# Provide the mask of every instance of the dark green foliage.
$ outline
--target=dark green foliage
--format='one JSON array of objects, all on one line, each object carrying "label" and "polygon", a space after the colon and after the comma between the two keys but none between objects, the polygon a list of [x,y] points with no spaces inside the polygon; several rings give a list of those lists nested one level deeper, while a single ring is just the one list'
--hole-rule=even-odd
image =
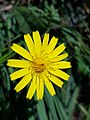
[{"label": "dark green foliage", "polygon": [[[2,2],[0,8],[3,8],[3,4],[6,7],[11,4],[13,5],[11,9],[8,8],[7,10],[3,9],[0,10],[0,120],[56,120],[90,120],[90,64],[90,29],[89,16],[90,12],[89,5],[90,5],[89,1],[81,1],[79,0],[75,1],[59,0],[55,1],[53,0],[49,1],[45,0],[37,1],[33,1],[18,0],[14,1]],[[53,98],[49,93],[45,87],[45,94],[43,100],[37,101],[35,95],[32,100],[27,100],[25,97],[28,89],[26,86],[21,92],[17,93],[14,90],[15,85],[17,84],[19,80],[12,82],[10,81],[9,74],[15,71],[15,69],[6,66],[8,58],[18,58],[19,56],[13,52],[10,48],[13,43],[17,43],[26,48],[24,41],[23,35],[27,33],[31,33],[37,30],[39,30],[42,38],[45,32],[50,32],[50,37],[55,36],[59,38],[59,44],[64,42],[66,46],[66,50],[69,54],[68,60],[71,61],[72,67],[70,70],[67,70],[68,74],[71,76],[69,81],[65,83],[62,89],[61,89],[56,86],[55,85],[55,89],[57,94]]]}]

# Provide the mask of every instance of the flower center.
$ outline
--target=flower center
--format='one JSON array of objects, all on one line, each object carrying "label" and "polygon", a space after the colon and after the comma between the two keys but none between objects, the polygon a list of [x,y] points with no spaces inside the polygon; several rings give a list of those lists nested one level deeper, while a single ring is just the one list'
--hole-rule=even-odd
[{"label": "flower center", "polygon": [[45,65],[43,60],[41,59],[37,59],[33,61],[33,65],[32,66],[36,73],[40,73],[44,71],[45,69]]}]

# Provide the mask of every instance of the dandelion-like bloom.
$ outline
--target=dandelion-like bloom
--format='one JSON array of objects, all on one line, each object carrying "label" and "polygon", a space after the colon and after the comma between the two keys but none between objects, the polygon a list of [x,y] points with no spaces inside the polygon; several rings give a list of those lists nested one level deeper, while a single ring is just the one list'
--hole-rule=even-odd
[{"label": "dandelion-like bloom", "polygon": [[58,39],[54,37],[49,41],[49,34],[45,34],[42,43],[41,40],[40,35],[38,31],[34,32],[33,32],[33,41],[29,34],[24,35],[24,38],[29,51],[14,43],[11,48],[14,51],[23,57],[25,59],[9,59],[7,63],[8,66],[12,67],[21,68],[21,69],[15,72],[10,75],[12,81],[22,77],[21,81],[16,85],[15,90],[18,92],[22,90],[27,84],[30,84],[30,86],[26,96],[26,98],[31,99],[36,91],[37,98],[38,100],[43,98],[44,90],[44,84],[52,96],[56,94],[54,88],[52,84],[53,83],[62,88],[63,82],[61,79],[68,80],[70,76],[66,73],[61,70],[62,69],[70,68],[71,67],[70,62],[66,61],[61,61],[64,59],[69,55],[66,53],[61,54],[64,50],[66,45],[62,44],[55,48],[56,45],[58,41]]}]

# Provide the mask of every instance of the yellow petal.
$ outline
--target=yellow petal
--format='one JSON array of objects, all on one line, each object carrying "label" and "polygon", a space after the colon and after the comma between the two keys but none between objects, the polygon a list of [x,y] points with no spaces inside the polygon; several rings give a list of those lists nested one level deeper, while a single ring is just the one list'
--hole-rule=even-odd
[{"label": "yellow petal", "polygon": [[50,80],[51,81],[58,86],[62,88],[62,85],[65,84],[61,81],[62,80],[50,74],[48,77]]},{"label": "yellow petal", "polygon": [[50,70],[48,71],[52,74],[65,80],[68,80],[70,76],[66,73],[60,70]]},{"label": "yellow petal", "polygon": [[35,47],[32,39],[30,35],[29,34],[25,34],[27,35],[24,35],[24,38],[28,48],[32,56],[35,56],[36,55],[35,51]]},{"label": "yellow petal", "polygon": [[41,40],[40,35],[38,31],[34,32],[33,33],[33,37],[35,45],[36,53],[39,55],[41,52]]},{"label": "yellow petal", "polygon": [[42,49],[42,51],[45,50],[48,44],[49,38],[49,34],[45,33],[43,40]]},{"label": "yellow petal", "polygon": [[48,46],[46,48],[44,52],[42,52],[42,55],[45,54],[52,52],[56,45],[58,40],[57,38],[53,37],[50,42]]},{"label": "yellow petal", "polygon": [[51,68],[52,67],[55,69],[64,69],[71,68],[71,66],[70,62],[65,61],[61,61],[59,62],[58,62],[51,64]]},{"label": "yellow petal", "polygon": [[44,83],[43,78],[40,77],[40,90],[39,88],[40,92],[40,99],[42,99],[44,94]]},{"label": "yellow petal", "polygon": [[20,91],[31,81],[32,77],[31,73],[28,74],[22,78],[22,80],[18,83],[14,89],[18,92]]},{"label": "yellow petal", "polygon": [[48,90],[52,96],[56,94],[54,88],[52,84],[49,80],[44,74],[43,76],[45,83],[46,86]]},{"label": "yellow petal", "polygon": [[37,75],[37,100],[41,99],[40,98],[40,79]]},{"label": "yellow petal", "polygon": [[7,63],[8,66],[20,68],[26,68],[30,66],[30,62],[26,60],[13,59],[9,59]]},{"label": "yellow petal", "polygon": [[51,58],[50,60],[51,62],[55,62],[65,59],[67,56],[68,58],[68,53],[63,53],[65,54],[62,54],[54,58]]},{"label": "yellow petal", "polygon": [[36,83],[35,85],[36,77],[37,76],[33,76],[33,78],[30,86],[27,94],[26,98],[32,99],[33,96],[35,92],[36,88]]},{"label": "yellow petal", "polygon": [[18,78],[22,77],[30,72],[28,69],[29,68],[24,68],[26,69],[21,69],[11,74],[10,73],[11,80],[14,80]]},{"label": "yellow petal", "polygon": [[11,48],[11,49],[25,58],[31,61],[32,61],[32,58],[29,52],[22,47],[14,43],[12,47]]},{"label": "yellow petal", "polygon": [[65,47],[64,43],[60,45],[56,48],[49,54],[48,55],[49,58],[53,58],[57,56],[64,51]]}]

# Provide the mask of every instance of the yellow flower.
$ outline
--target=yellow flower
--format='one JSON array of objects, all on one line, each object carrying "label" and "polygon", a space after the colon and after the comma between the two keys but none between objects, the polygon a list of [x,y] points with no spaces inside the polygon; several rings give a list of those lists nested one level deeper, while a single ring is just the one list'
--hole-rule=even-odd
[{"label": "yellow flower", "polygon": [[62,44],[55,48],[56,45],[58,41],[58,39],[54,37],[53,36],[49,43],[49,34],[46,33],[44,36],[43,41],[42,43],[41,40],[40,35],[38,31],[34,32],[33,33],[33,41],[29,34],[24,35],[24,38],[29,51],[28,51],[20,46],[14,43],[11,48],[14,51],[23,57],[25,59],[9,59],[7,63],[8,66],[12,67],[21,68],[21,69],[15,72],[10,75],[12,81],[22,77],[21,81],[16,85],[15,90],[18,92],[22,90],[27,84],[30,84],[30,86],[26,96],[26,98],[31,99],[36,91],[37,98],[38,100],[43,98],[44,90],[44,84],[52,96],[56,94],[54,88],[52,84],[53,83],[62,88],[63,82],[61,79],[68,80],[70,76],[66,73],[59,69],[64,69],[69,68],[71,67],[70,62],[65,61],[61,61],[64,59],[69,55],[66,53],[61,54],[64,50],[66,45]]}]

